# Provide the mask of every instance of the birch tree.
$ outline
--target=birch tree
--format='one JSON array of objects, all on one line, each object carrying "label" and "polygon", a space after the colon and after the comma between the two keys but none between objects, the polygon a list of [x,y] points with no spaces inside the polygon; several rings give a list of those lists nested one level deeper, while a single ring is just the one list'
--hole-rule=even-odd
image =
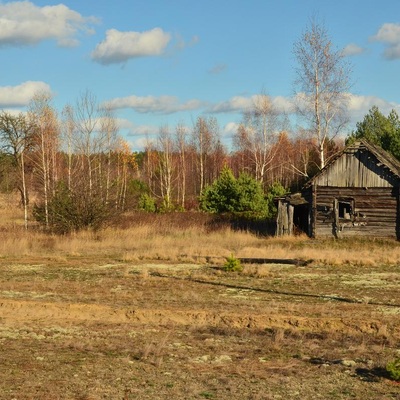
[{"label": "birch tree", "polygon": [[264,185],[266,181],[267,172],[272,168],[275,155],[278,147],[276,145],[279,138],[279,116],[270,98],[267,94],[263,93],[255,97],[252,108],[244,113],[243,121],[239,126],[234,139],[235,146],[251,163],[250,167],[257,181]]},{"label": "birch tree", "polygon": [[206,178],[211,154],[219,143],[219,129],[217,121],[215,118],[210,118],[198,117],[192,133],[192,140],[193,146],[197,154],[197,160],[198,174],[200,186],[200,193],[208,182]]},{"label": "birch tree", "polygon": [[24,225],[26,230],[28,227],[28,207],[29,201],[25,170],[26,166],[26,158],[27,154],[32,148],[32,143],[33,129],[26,116],[21,113],[16,116],[10,114],[4,111],[0,112],[0,140],[3,150],[4,151],[12,156],[19,173],[18,172],[19,177],[17,186],[21,196],[21,201],[24,211]]},{"label": "birch tree", "polygon": [[74,157],[75,147],[75,134],[73,110],[72,106],[68,105],[63,108],[62,114],[62,142],[67,158],[67,187],[70,192],[72,189],[72,182],[73,176],[74,166],[73,162],[76,157]]},{"label": "birch tree", "polygon": [[180,203],[183,210],[185,208],[186,194],[186,182],[187,168],[186,163],[187,149],[187,129],[181,124],[177,124],[175,132],[175,136],[176,146],[179,157],[179,169],[178,167],[179,181],[178,190],[180,195],[178,200]]},{"label": "birch tree", "polygon": [[174,176],[174,161],[173,157],[174,145],[171,133],[168,127],[164,126],[165,127],[161,127],[157,139],[157,146],[159,165],[159,176],[161,196],[163,200],[163,205],[166,210],[170,209],[172,202],[172,195]]},{"label": "birch tree", "polygon": [[114,116],[111,109],[108,107],[103,107],[102,110],[102,115],[100,123],[100,128],[104,139],[104,143],[106,156],[106,176],[105,201],[108,205],[110,195],[111,177],[111,159],[113,150],[115,150],[117,145],[117,124]]},{"label": "birch tree", "polygon": [[58,169],[57,158],[59,151],[59,126],[57,116],[55,111],[51,104],[51,98],[49,95],[40,93],[35,95],[30,104],[28,115],[33,130],[32,135],[32,141],[34,153],[32,158],[35,166],[35,174],[39,183],[39,193],[41,193],[44,209],[45,224],[48,229],[49,223],[49,202],[52,195],[54,195]]},{"label": "birch tree", "polygon": [[314,138],[320,161],[321,170],[326,164],[326,150],[327,142],[335,137],[348,122],[347,105],[349,100],[350,78],[350,66],[346,61],[343,51],[334,48],[325,26],[312,19],[310,24],[297,42],[295,42],[293,52],[297,62],[296,73],[296,79],[294,83],[296,99],[295,103],[298,114],[306,121],[309,130]]}]

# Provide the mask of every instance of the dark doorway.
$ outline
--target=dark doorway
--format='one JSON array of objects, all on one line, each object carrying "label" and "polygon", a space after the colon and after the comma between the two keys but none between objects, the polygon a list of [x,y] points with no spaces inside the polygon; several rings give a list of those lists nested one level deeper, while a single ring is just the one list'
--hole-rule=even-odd
[{"label": "dark doorway", "polygon": [[301,204],[299,205],[295,205],[294,208],[293,222],[295,227],[295,232],[298,231],[305,233],[309,236],[309,205],[307,204]]}]

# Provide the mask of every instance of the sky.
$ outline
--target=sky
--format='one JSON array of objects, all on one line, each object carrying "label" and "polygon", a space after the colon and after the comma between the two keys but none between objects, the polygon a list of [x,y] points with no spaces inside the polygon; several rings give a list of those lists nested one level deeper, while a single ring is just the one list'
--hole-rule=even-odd
[{"label": "sky", "polygon": [[293,55],[293,47],[314,17],[324,25],[336,49],[342,49],[352,67],[351,80],[350,123],[343,134],[349,133],[374,104],[386,115],[394,108],[400,115],[400,0],[350,0],[185,0],[34,0],[28,1],[0,1],[0,109],[12,112],[24,112],[35,93],[46,92],[52,95],[55,108],[60,111],[68,104],[74,105],[86,90],[95,96],[99,104],[109,104],[117,119],[121,134],[129,143],[133,151],[141,151],[147,140],[156,137],[161,127],[175,128],[179,123],[191,128],[199,116],[216,117],[223,141],[229,148],[232,135],[257,94],[267,93],[278,109],[290,115],[294,86],[296,61]]}]

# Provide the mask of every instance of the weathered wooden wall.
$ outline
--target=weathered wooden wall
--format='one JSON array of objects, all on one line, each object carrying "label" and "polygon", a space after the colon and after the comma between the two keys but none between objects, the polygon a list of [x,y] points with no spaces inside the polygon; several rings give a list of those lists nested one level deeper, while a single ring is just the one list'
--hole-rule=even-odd
[{"label": "weathered wooden wall", "polygon": [[350,150],[346,151],[323,171],[320,175],[315,178],[314,183],[319,186],[350,187],[392,187],[398,185],[398,179],[384,164],[380,163],[374,155],[367,151],[358,150],[354,151]]},{"label": "weathered wooden wall", "polygon": [[279,200],[278,205],[278,210],[276,230],[276,236],[292,235],[293,231],[293,221],[294,207],[288,201]]},{"label": "weathered wooden wall", "polygon": [[315,237],[333,235],[334,209],[334,200],[341,198],[350,198],[354,199],[354,212],[356,216],[351,221],[342,219],[339,221],[341,226],[340,236],[362,236],[385,237],[398,237],[398,223],[397,219],[398,211],[398,189],[389,187],[377,188],[352,188],[338,187],[316,186],[316,204]]}]

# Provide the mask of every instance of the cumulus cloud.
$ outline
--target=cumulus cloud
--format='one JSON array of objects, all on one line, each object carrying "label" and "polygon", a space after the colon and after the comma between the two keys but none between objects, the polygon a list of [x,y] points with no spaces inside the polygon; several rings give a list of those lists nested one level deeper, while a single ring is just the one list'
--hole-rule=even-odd
[{"label": "cumulus cloud", "polygon": [[130,129],[129,136],[144,136],[148,137],[149,136],[153,136],[158,134],[160,129],[160,126],[146,125],[135,125]]},{"label": "cumulus cloud", "polygon": [[171,35],[159,28],[155,28],[151,30],[143,32],[136,32],[132,31],[126,32],[122,32],[115,29],[111,29],[107,31],[105,40],[98,44],[91,55],[93,60],[101,64],[107,65],[115,63],[123,63],[132,58],[151,56],[158,56],[164,53],[167,46],[171,39]]},{"label": "cumulus cloud", "polygon": [[253,98],[251,97],[235,96],[230,99],[216,104],[212,106],[208,109],[208,112],[213,113],[228,113],[243,112],[251,108],[253,104]]},{"label": "cumulus cloud", "polygon": [[46,93],[51,94],[51,90],[49,85],[43,82],[39,81],[28,81],[16,86],[6,86],[0,87],[0,107],[11,107],[26,106],[31,100],[35,94],[40,93]]},{"label": "cumulus cloud", "polygon": [[400,58],[400,24],[390,23],[384,23],[378,31],[377,34],[372,37],[371,36],[371,40],[380,42],[385,43],[387,47],[384,52],[384,57],[391,60]]},{"label": "cumulus cloud", "polygon": [[181,111],[185,111],[197,109],[201,107],[203,103],[200,101],[195,99],[189,100],[183,103],[180,103],[178,98],[174,96],[162,96],[158,97],[150,96],[143,97],[135,96],[130,96],[126,97],[113,99],[107,102],[107,106],[113,109],[131,108],[140,113],[148,113],[169,114]]},{"label": "cumulus cloud", "polygon": [[[249,97],[239,96],[235,96],[228,100],[223,102],[218,103],[212,106],[208,110],[208,112],[213,113],[242,113],[251,109],[257,101],[258,95],[254,95]],[[289,113],[293,112],[292,99],[281,96],[276,97],[271,97],[271,101],[278,112]]]},{"label": "cumulus cloud", "polygon": [[231,137],[237,132],[239,125],[238,123],[234,122],[230,122],[226,124],[225,125],[223,128],[222,135],[225,137]]},{"label": "cumulus cloud", "polygon": [[352,122],[356,122],[361,121],[373,106],[377,106],[383,114],[388,115],[390,111],[394,109],[398,112],[400,112],[400,103],[391,102],[375,96],[362,96],[351,94],[348,108],[351,119]]},{"label": "cumulus cloud", "polygon": [[79,32],[92,33],[91,24],[96,23],[97,19],[93,17],[85,17],[62,4],[51,6],[39,7],[28,1],[17,1],[4,4],[0,4],[0,45],[21,46],[33,45],[47,39],[56,39],[58,46],[73,46],[78,44],[76,37]]},{"label": "cumulus cloud", "polygon": [[156,143],[156,139],[150,139],[145,137],[141,137],[134,140],[130,140],[129,142],[131,147],[133,150],[134,151],[144,151],[148,145],[153,145]]},{"label": "cumulus cloud", "polygon": [[365,49],[353,43],[350,43],[344,48],[342,54],[345,56],[352,56],[361,54],[365,52]]}]

